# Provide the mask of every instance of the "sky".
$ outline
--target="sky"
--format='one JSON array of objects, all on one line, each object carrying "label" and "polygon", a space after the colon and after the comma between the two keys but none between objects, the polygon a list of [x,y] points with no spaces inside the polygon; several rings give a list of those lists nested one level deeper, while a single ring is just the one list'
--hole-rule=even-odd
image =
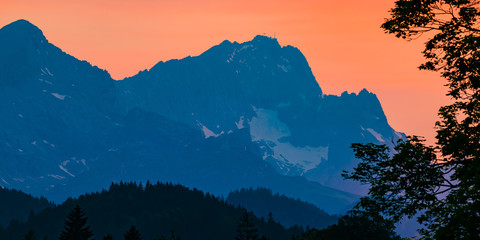
[{"label": "sky", "polygon": [[198,55],[225,40],[245,42],[260,34],[276,37],[281,45],[291,45],[300,49],[307,59],[314,75],[324,93],[338,95],[345,91],[358,93],[363,87],[377,95],[391,126],[396,130],[411,135],[425,136],[430,144],[435,144],[435,124],[438,108],[450,101],[445,95],[447,89],[443,86],[445,82],[438,73],[417,70],[423,61],[422,50],[427,39],[423,38],[408,42],[384,33],[380,26],[389,15],[388,11],[394,6],[394,0],[295,0],[239,0],[97,0],[0,0],[0,27],[19,19],[26,19],[41,29],[49,41],[75,57],[109,71],[113,78],[119,80],[150,68],[158,62]]}]

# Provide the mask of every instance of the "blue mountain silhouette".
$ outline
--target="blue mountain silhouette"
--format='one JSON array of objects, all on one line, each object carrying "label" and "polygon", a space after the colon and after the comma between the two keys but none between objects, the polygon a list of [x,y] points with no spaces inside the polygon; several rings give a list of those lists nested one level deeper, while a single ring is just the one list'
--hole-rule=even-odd
[{"label": "blue mountain silhouette", "polygon": [[259,36],[248,42],[240,43],[225,41],[198,56],[158,63],[153,68],[121,81],[114,81],[106,71],[71,56],[47,41],[41,30],[25,20],[19,20],[0,29],[0,129],[0,186],[14,188],[58,201],[109,186],[112,181],[158,181],[172,181],[218,194],[225,194],[236,189],[261,186],[286,195],[308,201],[331,213],[341,211],[357,200],[358,196],[331,187],[348,190],[348,184],[340,182],[339,172],[355,163],[349,145],[353,142],[379,142],[388,144],[404,135],[395,132],[388,124],[379,102],[375,95],[364,90],[358,94],[324,95],[316,82],[305,58],[298,49],[290,46],[281,47],[276,39]]}]

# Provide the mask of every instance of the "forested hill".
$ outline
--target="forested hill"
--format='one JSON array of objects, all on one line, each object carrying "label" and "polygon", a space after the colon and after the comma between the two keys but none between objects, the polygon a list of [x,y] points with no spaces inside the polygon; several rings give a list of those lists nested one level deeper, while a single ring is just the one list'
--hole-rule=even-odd
[{"label": "forested hill", "polygon": [[280,222],[283,226],[290,227],[296,225],[307,227],[307,226],[321,229],[334,224],[337,222],[338,216],[330,215],[312,204],[300,200],[287,197],[285,195],[273,194],[271,190],[262,187],[254,189],[250,188],[232,192],[228,195],[227,202],[236,206],[240,205],[245,207],[248,211],[253,211],[256,216],[267,218],[273,217],[272,218]]},{"label": "forested hill", "polygon": [[[64,221],[69,212],[78,204],[84,210],[95,239],[100,239],[107,234],[113,235],[113,239],[123,239],[123,233],[133,225],[137,227],[145,240],[166,236],[170,236],[172,230],[183,240],[193,239],[198,240],[204,239],[215,240],[234,239],[236,233],[238,221],[247,210],[229,204],[213,196],[194,189],[192,190],[180,185],[158,183],[153,185],[148,183],[144,186],[133,183],[112,184],[108,190],[91,194],[86,194],[74,199],[70,198],[62,204],[52,208],[48,208],[32,216],[24,223],[19,223],[11,225],[0,233],[0,239],[23,239],[29,230],[33,230],[36,237],[42,239],[45,235],[50,239],[57,239],[63,228]],[[259,236],[265,236],[269,239],[288,240],[295,234],[299,234],[300,230],[296,228],[286,229],[278,223],[273,221],[267,221],[252,216],[254,225],[259,231]]]},{"label": "forested hill", "polygon": [[52,207],[55,205],[50,202],[45,198],[37,198],[25,193],[16,190],[12,190],[4,188],[0,188],[0,226],[6,227],[13,219],[22,221],[26,221],[31,212],[37,213],[44,209],[48,207]]}]

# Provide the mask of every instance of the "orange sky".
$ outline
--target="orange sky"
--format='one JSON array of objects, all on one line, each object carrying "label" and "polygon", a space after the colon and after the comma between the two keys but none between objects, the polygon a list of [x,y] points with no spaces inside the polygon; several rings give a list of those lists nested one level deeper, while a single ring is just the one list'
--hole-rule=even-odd
[{"label": "orange sky", "polygon": [[239,42],[247,41],[259,34],[276,35],[281,45],[294,45],[304,53],[317,80],[324,92],[328,94],[339,94],[344,91],[357,92],[363,88],[376,93],[381,102],[390,124],[397,130],[410,134],[426,136],[432,144],[438,107],[447,103],[446,90],[438,73],[420,71],[416,68],[423,60],[421,52],[425,38],[410,43],[385,34],[379,27],[395,0],[341,0],[298,0],[294,1],[276,0],[248,0],[238,1],[216,0],[197,1],[193,0],[84,0],[80,1],[58,0],[0,0],[0,27],[19,19],[26,19],[41,28],[49,41],[76,57],[108,70],[115,79],[121,79],[153,66],[158,61],[197,55],[226,39]]}]

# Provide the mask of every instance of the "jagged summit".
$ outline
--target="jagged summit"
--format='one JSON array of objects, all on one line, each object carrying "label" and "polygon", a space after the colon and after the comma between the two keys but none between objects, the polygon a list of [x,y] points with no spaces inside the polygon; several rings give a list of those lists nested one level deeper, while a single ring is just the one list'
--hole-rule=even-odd
[{"label": "jagged summit", "polygon": [[263,35],[257,35],[251,40],[240,43],[235,41],[234,42],[227,40],[222,41],[221,43],[212,47],[199,56],[213,57],[217,57],[223,55],[233,54],[233,51],[241,52],[239,51],[245,52],[244,50],[250,50],[246,52],[255,52],[258,54],[270,54],[281,50],[288,51],[292,54],[292,48],[297,54],[304,55],[297,49],[289,45],[285,46],[281,46],[276,38],[270,37]]},{"label": "jagged summit", "polygon": [[374,94],[370,92],[365,88],[363,88],[359,93],[358,95],[361,95]]},{"label": "jagged summit", "polygon": [[254,37],[254,39],[250,42],[257,43],[269,44],[276,45],[280,46],[279,45],[277,38],[267,36],[263,35],[258,35]]},{"label": "jagged summit", "polygon": [[350,95],[355,97],[356,96],[364,96],[368,97],[369,96],[376,97],[376,95],[372,92],[369,91],[365,88],[364,88],[357,93],[353,92],[349,93],[348,91],[345,91],[341,93],[341,96],[350,96]]}]

